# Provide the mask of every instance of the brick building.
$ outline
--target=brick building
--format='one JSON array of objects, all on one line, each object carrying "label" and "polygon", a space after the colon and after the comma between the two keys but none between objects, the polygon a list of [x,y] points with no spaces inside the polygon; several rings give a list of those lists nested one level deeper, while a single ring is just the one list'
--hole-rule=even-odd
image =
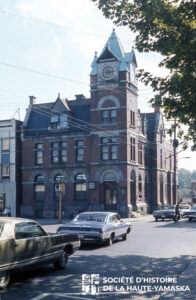
[{"label": "brick building", "polygon": [[116,210],[123,216],[129,216],[131,211],[150,211],[162,203],[173,203],[172,189],[173,175],[173,165],[172,146],[165,141],[165,134],[163,118],[159,110],[149,113],[141,113],[138,109],[138,92],[136,76],[137,61],[133,50],[126,54],[114,30],[100,55],[96,53],[91,66],[90,83],[91,96],[87,99],[82,95],[77,95],[75,100],[62,99],[59,94],[55,102],[36,104],[36,98],[31,96],[23,127],[22,139],[23,151],[22,173],[23,197],[21,209],[21,214],[25,216],[55,216],[58,211],[59,199],[59,182],[65,182],[65,193],[63,193],[62,206],[63,211],[67,212],[89,210]]}]

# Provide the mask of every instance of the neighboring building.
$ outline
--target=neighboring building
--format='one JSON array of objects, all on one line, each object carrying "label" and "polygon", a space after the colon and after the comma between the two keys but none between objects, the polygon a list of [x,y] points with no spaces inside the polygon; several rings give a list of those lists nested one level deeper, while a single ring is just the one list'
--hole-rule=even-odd
[{"label": "neighboring building", "polygon": [[21,149],[20,132],[20,128],[23,122],[13,119],[8,120],[0,120],[0,214],[2,213],[5,207],[10,207],[12,216],[16,216],[20,214],[21,192]]},{"label": "neighboring building", "polygon": [[23,216],[54,216],[58,213],[59,199],[59,182],[65,182],[65,190],[62,201],[62,211],[105,210],[116,210],[123,216],[129,216],[132,211],[148,212],[162,203],[173,203],[173,163],[172,146],[165,141],[165,133],[163,119],[160,111],[156,110],[152,113],[141,113],[138,109],[138,92],[136,76],[137,62],[133,48],[130,53],[125,53],[121,44],[114,31],[113,31],[101,54],[94,57],[90,79],[91,96],[88,100],[82,95],[77,95],[75,100],[61,99],[60,94],[55,102],[36,104],[35,97],[31,96],[23,127],[22,140],[22,149],[23,153],[22,172],[23,197],[21,211]]}]

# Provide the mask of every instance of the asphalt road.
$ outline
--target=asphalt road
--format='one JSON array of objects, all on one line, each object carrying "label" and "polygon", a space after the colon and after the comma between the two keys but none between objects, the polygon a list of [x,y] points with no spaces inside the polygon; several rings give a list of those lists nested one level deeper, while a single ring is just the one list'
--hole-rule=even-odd
[{"label": "asphalt road", "polygon": [[[189,282],[182,276],[189,266],[196,253],[196,222],[188,222],[186,219],[176,223],[169,221],[161,222],[154,222],[152,218],[147,220],[139,221],[133,223],[133,229],[129,236],[127,241],[117,241],[110,247],[101,247],[90,245],[83,246],[80,250],[70,257],[66,270],[58,271],[54,271],[52,265],[41,267],[35,270],[21,273],[14,274],[11,284],[8,288],[0,292],[0,300],[29,300],[84,299],[124,299],[131,300],[160,299],[196,300],[196,293],[195,278]],[[83,287],[87,294],[82,296],[82,274],[97,274],[96,280],[89,283],[83,279]],[[56,225],[50,225],[46,227],[49,232],[55,231]],[[93,280],[93,275],[87,278]],[[181,291],[175,291],[178,286]],[[99,295],[94,295],[95,291]]]}]

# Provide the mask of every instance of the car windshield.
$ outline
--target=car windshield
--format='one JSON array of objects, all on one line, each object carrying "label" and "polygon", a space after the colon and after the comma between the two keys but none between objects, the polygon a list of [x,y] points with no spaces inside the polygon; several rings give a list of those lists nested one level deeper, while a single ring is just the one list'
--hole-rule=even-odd
[{"label": "car windshield", "polygon": [[82,214],[78,215],[75,219],[75,221],[88,221],[92,222],[90,221],[97,222],[105,222],[106,220],[107,215],[99,215],[85,214]]},{"label": "car windshield", "polygon": [[185,205],[181,205],[180,208],[181,209],[189,209],[189,206]]},{"label": "car windshield", "polygon": [[165,210],[170,209],[168,210],[175,209],[175,206],[173,205],[164,205],[160,207],[161,210]]}]

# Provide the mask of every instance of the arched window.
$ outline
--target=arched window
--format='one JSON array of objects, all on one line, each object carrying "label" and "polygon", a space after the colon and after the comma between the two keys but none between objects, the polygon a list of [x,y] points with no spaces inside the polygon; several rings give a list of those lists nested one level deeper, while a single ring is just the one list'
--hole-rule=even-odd
[{"label": "arched window", "polygon": [[86,176],[85,174],[80,173],[75,176],[75,200],[79,201],[86,200],[86,193],[87,189]]},{"label": "arched window", "polygon": [[[65,179],[64,175],[59,174],[55,176],[54,182],[54,186],[55,200],[59,200],[59,196],[62,182],[63,183],[65,183]],[[62,195],[62,196],[64,200],[64,192]]]},{"label": "arched window", "polygon": [[43,175],[38,175],[35,177],[34,192],[34,197],[36,201],[43,201],[44,199],[45,190],[44,177]]}]

